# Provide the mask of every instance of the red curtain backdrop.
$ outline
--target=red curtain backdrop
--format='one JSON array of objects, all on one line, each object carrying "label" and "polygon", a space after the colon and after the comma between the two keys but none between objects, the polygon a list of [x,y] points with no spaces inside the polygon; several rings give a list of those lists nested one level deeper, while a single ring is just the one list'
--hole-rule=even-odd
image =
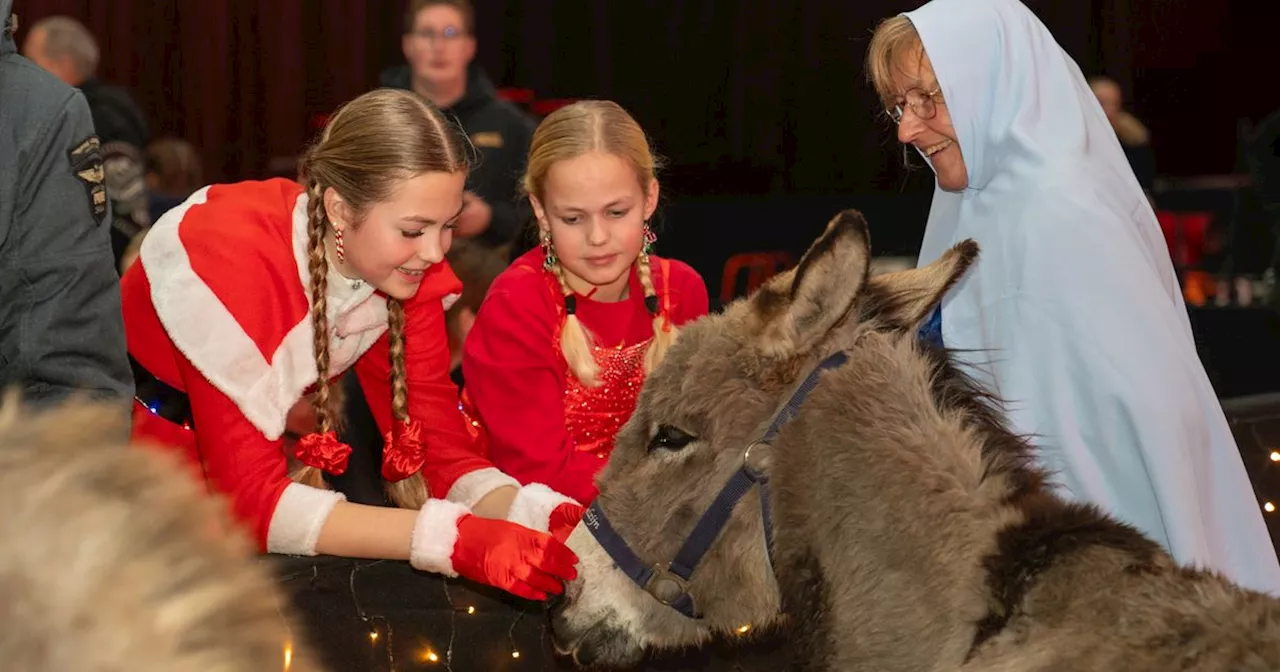
[{"label": "red curtain backdrop", "polygon": [[[314,114],[328,110],[375,85],[377,69],[398,47],[398,31],[370,22],[375,4],[357,0],[235,0],[208,2],[178,0],[16,0],[14,10],[25,27],[46,15],[65,14],[81,20],[97,35],[102,51],[101,76],[129,88],[148,114],[154,135],[176,135],[194,142],[203,153],[210,178],[231,179],[264,174],[274,157],[292,156],[309,138],[309,121]],[[377,13],[385,22],[394,12]]]},{"label": "red curtain backdrop", "polygon": [[[675,168],[717,166],[723,179],[709,179],[706,190],[844,193],[902,188],[901,155],[861,75],[866,40],[878,19],[918,5],[919,1],[775,0],[636,0],[630,1],[476,0],[480,61],[498,85],[530,87],[541,97],[610,97],[631,109]],[[399,62],[399,26],[404,0],[16,0],[15,9],[25,26],[51,13],[79,17],[97,34],[103,47],[102,76],[130,88],[148,113],[155,133],[184,136],[203,150],[209,179],[238,179],[265,174],[274,157],[290,157],[310,138],[309,121],[375,85],[379,69]],[[1236,118],[1259,118],[1280,106],[1280,90],[1256,75],[1273,62],[1274,42],[1251,0],[1027,0],[1087,73],[1108,72],[1130,88],[1138,116],[1152,127],[1160,171],[1172,174],[1227,172],[1233,168]]]}]

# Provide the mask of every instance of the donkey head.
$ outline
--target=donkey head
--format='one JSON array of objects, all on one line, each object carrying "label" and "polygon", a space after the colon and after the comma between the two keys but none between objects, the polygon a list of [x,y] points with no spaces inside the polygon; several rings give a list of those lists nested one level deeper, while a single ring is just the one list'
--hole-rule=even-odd
[{"label": "donkey head", "polygon": [[[558,649],[572,654],[579,665],[633,666],[647,649],[693,645],[748,623],[761,626],[779,619],[782,601],[765,538],[771,530],[762,501],[754,493],[725,504],[726,483],[738,478],[738,491],[758,489],[779,460],[805,458],[759,441],[798,383],[823,357],[850,348],[864,330],[915,330],[976,256],[976,245],[966,242],[925,268],[869,277],[870,250],[866,222],[858,212],[846,211],[834,218],[795,269],[774,277],[754,294],[686,327],[663,361],[646,382],[634,415],[620,432],[609,464],[598,478],[599,497],[568,541],[580,558],[579,579],[570,584],[553,620]],[[693,568],[667,565],[687,558],[688,545],[706,547]],[[718,510],[722,525],[698,524],[706,512]],[[616,543],[601,546],[601,525],[613,533]],[[619,542],[636,562],[617,562]],[[743,472],[759,478],[744,483],[740,481]]]}]

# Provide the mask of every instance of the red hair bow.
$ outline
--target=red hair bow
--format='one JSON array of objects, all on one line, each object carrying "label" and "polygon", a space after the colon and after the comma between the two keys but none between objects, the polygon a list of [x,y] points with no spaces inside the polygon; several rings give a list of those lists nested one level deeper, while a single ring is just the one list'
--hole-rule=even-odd
[{"label": "red hair bow", "polygon": [[338,475],[345,472],[352,449],[350,446],[338,440],[335,432],[330,431],[325,433],[310,433],[300,438],[296,443],[295,452],[297,459],[307,466],[314,467],[331,474]]},{"label": "red hair bow", "polygon": [[420,425],[415,420],[407,419],[403,422],[394,422],[392,429],[384,437],[385,444],[382,471],[383,478],[394,483],[404,479],[420,471],[424,467],[426,456],[426,447],[422,440]]}]

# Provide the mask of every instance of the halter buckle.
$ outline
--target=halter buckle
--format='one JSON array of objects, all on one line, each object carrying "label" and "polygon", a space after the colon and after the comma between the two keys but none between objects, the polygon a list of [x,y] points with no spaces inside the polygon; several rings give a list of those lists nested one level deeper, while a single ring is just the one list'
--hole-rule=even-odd
[{"label": "halter buckle", "polygon": [[756,481],[767,480],[768,469],[772,465],[773,447],[765,441],[754,441],[745,449],[743,457],[743,468],[752,479]]},{"label": "halter buckle", "polygon": [[665,606],[670,606],[682,596],[688,594],[688,582],[670,570],[670,563],[657,563],[652,568],[653,573],[643,589]]}]

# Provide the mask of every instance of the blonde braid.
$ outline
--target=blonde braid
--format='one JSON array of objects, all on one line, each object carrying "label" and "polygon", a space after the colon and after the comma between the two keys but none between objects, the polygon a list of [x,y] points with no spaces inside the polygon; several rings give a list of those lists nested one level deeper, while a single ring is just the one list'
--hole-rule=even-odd
[{"label": "blonde braid", "polygon": [[[317,415],[320,433],[333,431],[333,406],[336,395],[331,394],[328,376],[329,361],[326,304],[328,264],[325,243],[327,220],[323,203],[323,188],[313,178],[308,185],[308,244],[310,283],[312,302],[313,345],[318,374],[316,391],[311,400]],[[328,488],[321,470],[313,466],[298,464],[289,476],[296,482],[318,488]]]},{"label": "blonde braid", "polygon": [[[644,370],[647,375],[659,364],[676,337],[676,328],[670,322],[670,317],[661,310],[658,297],[653,284],[650,255],[643,252],[637,258],[636,265],[637,275],[643,289],[646,306],[653,319],[652,323],[654,335],[645,351]],[[669,287],[670,281],[667,277],[666,281]]]},{"label": "blonde braid", "polygon": [[[392,395],[392,425],[408,421],[408,397],[405,364],[405,316],[403,304],[398,300],[388,299],[388,336],[389,340],[390,380]],[[402,480],[386,482],[386,493],[400,507],[410,509],[420,509],[427,501],[429,494],[423,477],[420,471]]]},{"label": "blonde braid", "polygon": [[406,373],[404,360],[405,346],[404,340],[405,316],[403,304],[398,300],[388,299],[388,313],[389,356],[391,375],[392,406],[393,418],[400,422],[407,420],[408,416]]},{"label": "blonde braid", "polygon": [[599,385],[598,376],[598,365],[592,353],[591,336],[576,315],[576,298],[568,284],[561,265],[557,260],[552,266],[551,270],[558,282],[565,298],[566,315],[560,336],[561,351],[570,369],[582,384],[588,387],[595,387]]}]

